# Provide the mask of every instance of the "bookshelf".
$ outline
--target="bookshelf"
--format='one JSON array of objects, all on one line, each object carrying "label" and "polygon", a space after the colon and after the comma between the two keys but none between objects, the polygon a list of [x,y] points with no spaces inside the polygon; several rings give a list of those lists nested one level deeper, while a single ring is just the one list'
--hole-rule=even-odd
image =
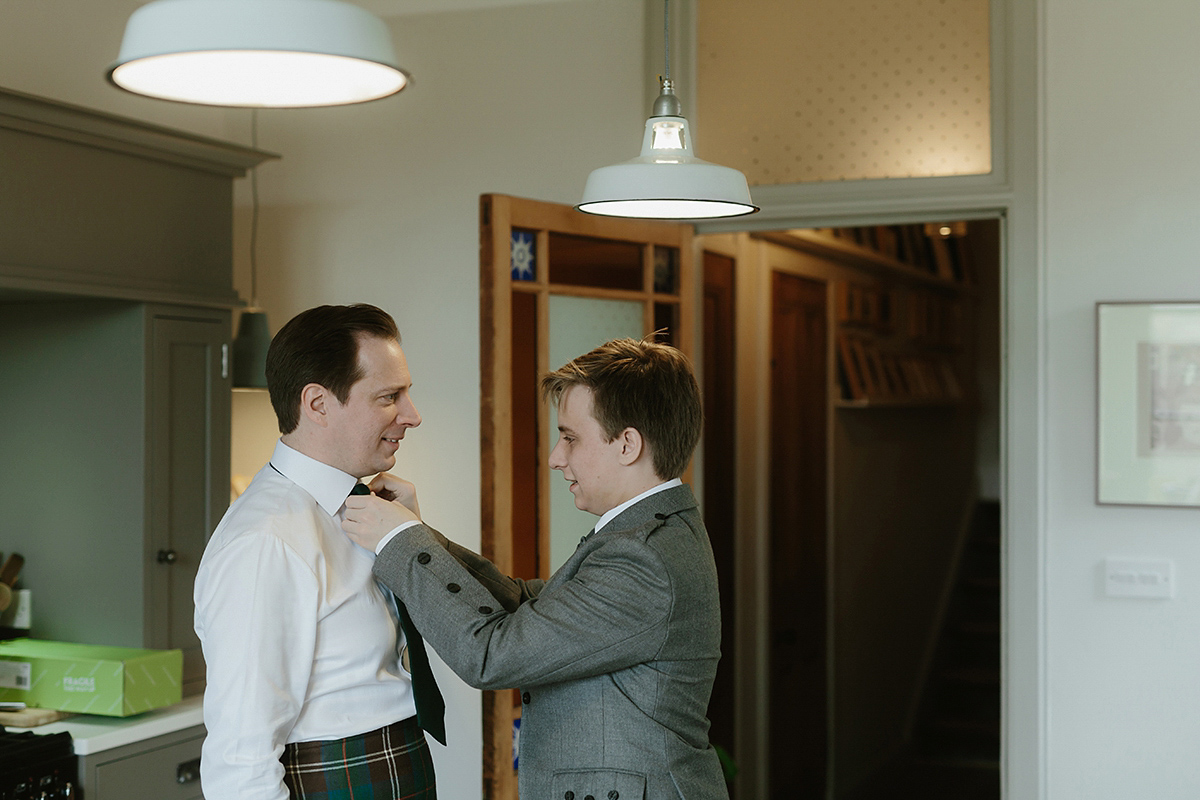
[{"label": "bookshelf", "polygon": [[829,259],[851,269],[842,271],[849,276],[832,281],[834,339],[838,381],[836,407],[849,409],[954,406],[964,402],[963,351],[975,279],[964,222],[796,230],[758,234],[760,238]]}]

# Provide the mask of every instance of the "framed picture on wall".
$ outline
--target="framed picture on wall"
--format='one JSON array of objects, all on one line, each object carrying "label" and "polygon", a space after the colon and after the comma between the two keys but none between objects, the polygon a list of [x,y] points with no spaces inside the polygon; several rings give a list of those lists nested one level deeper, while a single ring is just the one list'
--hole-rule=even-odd
[{"label": "framed picture on wall", "polygon": [[1154,303],[1116,302],[1097,304],[1097,503],[1200,507],[1200,302],[1170,302]]}]

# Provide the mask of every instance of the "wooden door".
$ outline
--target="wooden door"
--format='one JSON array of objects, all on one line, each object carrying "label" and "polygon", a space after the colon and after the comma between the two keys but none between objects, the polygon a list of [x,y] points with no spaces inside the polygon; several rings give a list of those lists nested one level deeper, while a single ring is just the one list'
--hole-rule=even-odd
[{"label": "wooden door", "polygon": [[768,666],[769,796],[775,800],[824,798],[827,766],[826,593],[827,513],[828,328],[826,283],[775,271],[772,278],[769,530],[769,647]]},{"label": "wooden door", "polygon": [[[551,412],[537,398],[538,376],[603,342],[604,338],[569,354],[557,352],[580,346],[563,344],[584,324],[563,310],[589,304],[606,306],[627,336],[662,331],[661,339],[694,356],[695,289],[690,225],[590,216],[567,206],[499,195],[481,196],[481,371],[482,553],[507,574],[522,578],[549,577],[561,556],[549,523],[559,508],[551,499],[551,473],[549,466]],[[517,798],[513,746],[522,708],[516,691],[484,692],[483,749],[484,796],[490,800],[509,800]],[[572,545],[587,530],[586,526],[574,531]],[[555,319],[569,320],[557,330]]]},{"label": "wooden door", "polygon": [[705,418],[703,437],[704,455],[704,517],[716,560],[721,607],[721,655],[708,713],[711,724],[709,739],[713,745],[723,747],[737,762],[738,748],[735,733],[735,691],[736,553],[735,538],[736,456],[735,359],[736,347],[734,258],[706,251],[703,255],[703,364],[702,387]]}]

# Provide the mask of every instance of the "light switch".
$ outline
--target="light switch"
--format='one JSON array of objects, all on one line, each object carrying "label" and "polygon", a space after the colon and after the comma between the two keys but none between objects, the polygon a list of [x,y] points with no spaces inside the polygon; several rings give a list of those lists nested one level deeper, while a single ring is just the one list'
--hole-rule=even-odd
[{"label": "light switch", "polygon": [[1175,594],[1174,562],[1168,559],[1128,559],[1106,558],[1105,563],[1105,595],[1115,597],[1172,598]]}]

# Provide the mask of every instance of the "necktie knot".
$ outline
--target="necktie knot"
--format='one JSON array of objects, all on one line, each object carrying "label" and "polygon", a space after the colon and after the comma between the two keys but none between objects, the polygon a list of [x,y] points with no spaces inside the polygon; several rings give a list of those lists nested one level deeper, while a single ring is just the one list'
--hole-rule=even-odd
[{"label": "necktie knot", "polygon": [[356,483],[354,487],[350,490],[350,495],[365,495],[371,493],[370,489],[364,484],[360,483]]}]

